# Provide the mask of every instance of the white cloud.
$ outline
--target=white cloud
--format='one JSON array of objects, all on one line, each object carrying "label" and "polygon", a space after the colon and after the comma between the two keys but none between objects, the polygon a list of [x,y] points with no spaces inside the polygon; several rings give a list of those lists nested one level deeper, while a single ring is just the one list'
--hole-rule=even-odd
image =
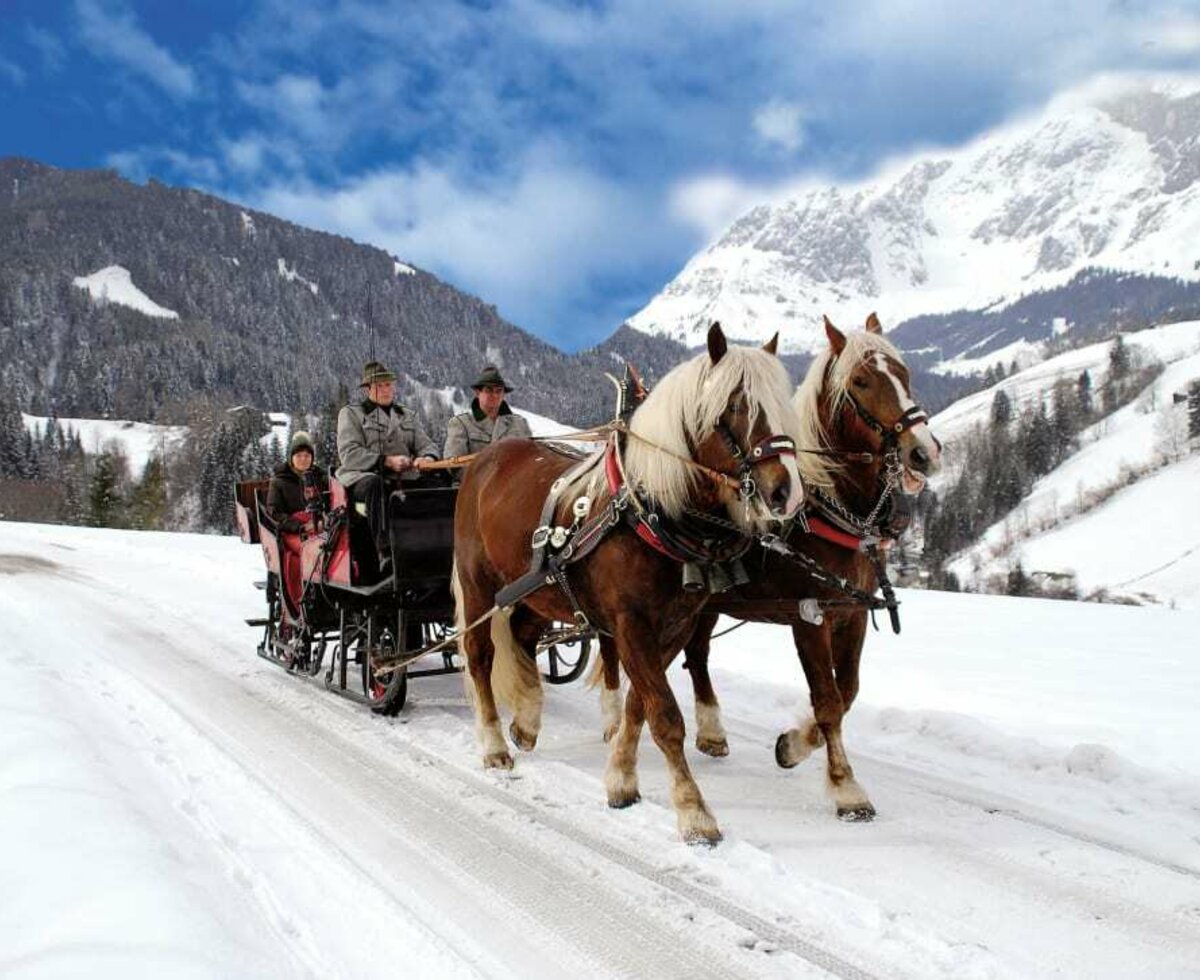
[{"label": "white cloud", "polygon": [[767,189],[744,182],[728,175],[710,175],[686,179],[673,187],[669,195],[669,211],[673,217],[696,230],[704,242],[710,241],[740,216],[753,207],[767,201],[771,196]]},{"label": "white cloud", "polygon": [[5,76],[15,85],[19,87],[24,85],[26,78],[26,73],[24,69],[16,63],[2,57],[0,57],[0,76]]},{"label": "white cloud", "polygon": [[176,60],[167,50],[155,42],[138,24],[133,14],[127,9],[97,0],[76,0],[75,6],[80,37],[95,56],[115,62],[140,75],[174,96],[187,97],[195,94],[197,87],[192,69]]},{"label": "white cloud", "polygon": [[587,293],[594,276],[628,272],[648,260],[661,262],[666,253],[661,226],[651,202],[636,199],[632,193],[541,146],[530,150],[505,180],[480,181],[425,160],[408,167],[383,170],[350,182],[337,191],[305,185],[275,185],[247,203],[298,222],[340,233],[384,248],[498,304],[502,313],[516,322],[552,333],[565,325],[545,322],[566,314],[571,299]]},{"label": "white cloud", "polygon": [[1167,56],[1180,55],[1192,55],[1200,53],[1200,18],[1179,15],[1166,19],[1148,31],[1144,47],[1157,50]]},{"label": "white cloud", "polygon": [[106,165],[115,169],[130,180],[142,182],[153,173],[160,172],[160,165],[165,165],[185,180],[210,187],[218,182],[221,175],[219,166],[211,158],[161,146],[143,146],[135,149],[111,153],[105,157]]},{"label": "white cloud", "polygon": [[803,146],[806,138],[805,126],[806,114],[802,107],[794,103],[777,100],[773,100],[755,111],[753,122],[755,130],[761,139],[770,146],[779,148],[792,154]]},{"label": "white cloud", "polygon": [[62,41],[53,33],[28,23],[25,27],[25,40],[38,51],[47,70],[54,72],[59,70],[66,64],[67,58],[66,48]]}]

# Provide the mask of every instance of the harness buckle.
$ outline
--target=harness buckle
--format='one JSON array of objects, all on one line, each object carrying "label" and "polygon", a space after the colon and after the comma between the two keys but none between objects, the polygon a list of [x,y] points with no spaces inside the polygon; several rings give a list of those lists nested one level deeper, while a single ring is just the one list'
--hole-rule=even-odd
[{"label": "harness buckle", "polygon": [[759,538],[760,545],[765,549],[781,554],[790,554],[790,549],[786,543],[779,535],[772,533],[761,534]]},{"label": "harness buckle", "polygon": [[591,625],[585,613],[581,609],[576,609],[573,615],[574,621],[577,627],[581,630],[591,630]]},{"label": "harness buckle", "polygon": [[549,540],[551,533],[551,528],[547,525],[542,525],[535,529],[532,535],[531,544],[534,549],[540,549],[544,548]]},{"label": "harness buckle", "polygon": [[549,537],[551,547],[555,549],[561,549],[568,539],[568,532],[567,528],[560,526],[555,526]]},{"label": "harness buckle", "polygon": [[739,494],[744,500],[748,500],[756,494],[757,490],[757,486],[752,476],[747,472],[742,478],[739,485]]}]

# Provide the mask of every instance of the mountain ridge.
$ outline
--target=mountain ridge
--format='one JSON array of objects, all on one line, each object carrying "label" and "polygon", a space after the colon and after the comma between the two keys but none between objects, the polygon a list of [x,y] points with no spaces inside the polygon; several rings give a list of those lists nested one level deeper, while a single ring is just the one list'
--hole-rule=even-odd
[{"label": "mountain ridge", "polygon": [[[700,324],[713,317],[744,323],[746,339],[764,339],[781,326],[798,321],[799,329],[784,329],[785,350],[810,352],[820,346],[819,315],[856,324],[873,308],[904,332],[913,317],[1004,311],[1031,294],[1064,289],[1087,268],[1190,284],[1200,279],[1200,75],[1110,79],[1060,96],[1040,112],[985,133],[963,147],[924,153],[890,163],[868,180],[842,185],[807,185],[784,199],[752,208],[691,259],[677,277],[628,322],[636,329],[694,345]],[[1050,323],[1016,325],[1008,339],[1042,340],[1050,334]],[[987,334],[970,330],[960,343],[943,351],[947,360],[978,344]],[[1059,313],[1070,321],[1070,296]]]}]

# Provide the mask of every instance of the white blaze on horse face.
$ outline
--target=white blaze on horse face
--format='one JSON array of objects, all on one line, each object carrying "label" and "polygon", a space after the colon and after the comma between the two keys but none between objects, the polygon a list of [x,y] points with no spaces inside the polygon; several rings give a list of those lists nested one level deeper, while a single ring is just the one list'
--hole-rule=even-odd
[{"label": "white blaze on horse face", "polygon": [[789,517],[796,513],[804,503],[805,493],[795,456],[787,453],[778,457],[788,473],[789,481],[789,494],[785,508],[784,517]]},{"label": "white blaze on horse face", "polygon": [[[918,443],[930,462],[930,473],[936,473],[941,467],[941,451],[927,423],[923,421],[911,427],[909,431]],[[902,414],[915,407],[915,403],[899,379],[890,370],[887,359],[883,353],[877,352],[875,356],[875,365],[878,371],[892,382],[895,389],[899,406]]]}]

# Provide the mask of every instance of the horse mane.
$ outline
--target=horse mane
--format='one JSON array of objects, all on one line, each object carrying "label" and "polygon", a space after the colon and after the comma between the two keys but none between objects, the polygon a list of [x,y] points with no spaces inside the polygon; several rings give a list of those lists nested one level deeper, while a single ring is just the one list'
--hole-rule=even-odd
[{"label": "horse mane", "polygon": [[836,356],[829,346],[814,360],[793,399],[799,427],[796,434],[798,467],[805,485],[832,489],[835,476],[843,467],[832,458],[802,451],[806,449],[834,449],[829,434],[822,420],[821,405],[823,399],[828,398],[833,418],[839,413],[847,401],[852,372],[865,360],[877,353],[881,353],[903,363],[903,359],[898,349],[880,334],[862,331],[853,331],[845,334],[845,346],[841,354]]},{"label": "horse mane", "polygon": [[672,369],[654,388],[634,413],[623,454],[624,469],[629,482],[651,498],[666,517],[680,517],[694,489],[698,472],[683,461],[691,458],[695,447],[713,432],[732,395],[740,389],[746,397],[752,427],[760,411],[765,412],[775,431],[792,434],[797,423],[791,401],[791,382],[781,361],[773,354],[756,347],[730,346],[722,358],[714,365],[706,351]]}]

